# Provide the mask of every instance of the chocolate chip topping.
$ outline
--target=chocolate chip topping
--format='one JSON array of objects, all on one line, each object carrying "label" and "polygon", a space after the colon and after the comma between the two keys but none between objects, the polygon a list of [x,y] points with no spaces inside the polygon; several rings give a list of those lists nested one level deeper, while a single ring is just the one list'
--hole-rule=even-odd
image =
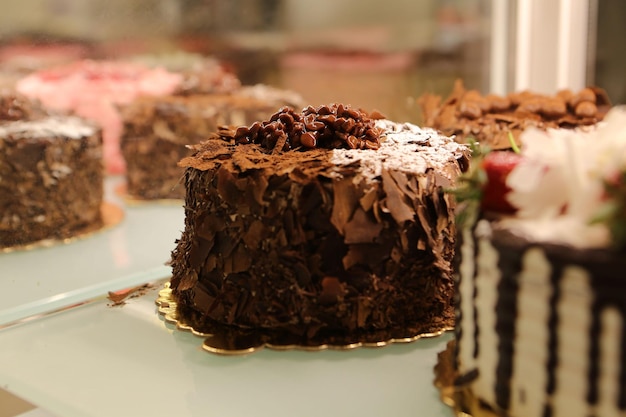
[{"label": "chocolate chip topping", "polygon": [[317,107],[309,106],[301,112],[297,112],[289,107],[284,107],[270,117],[269,121],[257,122],[247,127],[239,127],[232,136],[237,144],[247,144],[252,143],[259,144],[265,149],[275,151],[287,151],[293,149],[306,150],[314,148],[335,149],[369,149],[376,150],[380,148],[380,137],[382,130],[376,126],[375,120],[385,118],[380,113],[376,112],[369,114],[362,110],[353,108],[348,105],[334,103]]}]

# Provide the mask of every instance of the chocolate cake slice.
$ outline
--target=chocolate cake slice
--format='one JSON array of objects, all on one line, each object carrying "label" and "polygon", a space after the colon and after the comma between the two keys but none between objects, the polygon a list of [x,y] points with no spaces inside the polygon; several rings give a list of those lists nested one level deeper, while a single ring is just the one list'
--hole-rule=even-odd
[{"label": "chocolate cake slice", "polygon": [[285,107],[268,120],[235,129],[224,128],[194,149],[194,154],[180,161],[185,170],[185,228],[172,254],[173,276],[170,283],[180,318],[200,332],[209,333],[233,330],[259,332],[269,341],[286,340],[301,345],[379,341],[437,331],[453,326],[453,286],[450,263],[453,255],[455,231],[452,200],[443,190],[451,185],[467,163],[468,149],[430,129],[373,118],[364,112],[339,104],[307,108],[300,113]]},{"label": "chocolate cake slice", "polygon": [[61,240],[89,230],[94,230],[102,226],[101,206],[103,199],[102,133],[96,126],[77,117],[49,115],[34,102],[16,94],[2,94],[0,98],[0,248],[10,248],[48,239]]}]

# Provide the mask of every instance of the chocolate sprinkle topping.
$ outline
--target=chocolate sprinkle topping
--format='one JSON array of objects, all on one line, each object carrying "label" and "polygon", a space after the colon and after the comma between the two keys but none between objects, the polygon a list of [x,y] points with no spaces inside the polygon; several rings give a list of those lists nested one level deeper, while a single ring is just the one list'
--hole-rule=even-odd
[{"label": "chocolate sprinkle topping", "polygon": [[297,112],[289,107],[284,107],[270,117],[269,121],[255,123],[248,127],[239,127],[232,136],[237,144],[245,144],[252,143],[259,144],[266,149],[276,151],[287,151],[292,149],[305,150],[315,148],[336,149],[340,148],[349,149],[379,149],[381,129],[376,127],[374,119],[381,119],[385,117],[377,112],[369,114],[362,110],[354,109],[347,105],[334,103],[328,106],[324,105],[317,107],[309,106],[301,112]]}]

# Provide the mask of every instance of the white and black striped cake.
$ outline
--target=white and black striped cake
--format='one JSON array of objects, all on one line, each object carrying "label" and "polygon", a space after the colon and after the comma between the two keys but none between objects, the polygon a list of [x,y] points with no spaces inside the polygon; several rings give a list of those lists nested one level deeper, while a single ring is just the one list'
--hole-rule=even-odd
[{"label": "white and black striped cake", "polygon": [[[587,132],[559,131],[524,133],[521,155],[489,153],[481,165],[487,173],[488,183],[482,187],[482,205],[476,218],[463,227],[458,250],[455,365],[459,375],[458,383],[469,387],[481,407],[502,416],[519,417],[603,417],[626,416],[626,253],[624,238],[626,234],[626,110],[613,109],[602,124]],[[490,194],[499,190],[506,204],[498,204]]]}]

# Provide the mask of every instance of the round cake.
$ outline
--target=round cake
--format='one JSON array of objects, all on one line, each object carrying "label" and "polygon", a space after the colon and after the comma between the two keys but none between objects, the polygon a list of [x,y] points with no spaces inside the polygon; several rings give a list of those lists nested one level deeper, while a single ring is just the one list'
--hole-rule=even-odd
[{"label": "round cake", "polygon": [[310,106],[299,112],[285,107],[265,121],[235,129],[223,128],[215,136],[195,147],[193,155],[180,161],[185,169],[185,228],[172,254],[173,277],[170,282],[179,317],[198,331],[211,334],[221,329],[261,332],[271,340],[276,334],[300,345],[378,341],[444,330],[453,325],[452,299],[454,292],[451,267],[455,236],[453,202],[443,189],[451,186],[468,161],[468,148],[431,130],[385,120],[377,113],[371,114],[339,104],[314,108]]},{"label": "round cake", "polygon": [[462,202],[464,225],[458,225],[460,232],[458,259],[456,319],[456,369],[460,375],[457,384],[469,388],[475,399],[471,415],[493,415],[513,417],[578,416],[626,416],[626,295],[622,273],[626,263],[626,111],[617,107],[608,113],[603,123],[586,132],[571,130],[525,131],[521,137],[521,154],[494,151],[476,160],[458,195],[481,197]]},{"label": "round cake", "polygon": [[22,96],[8,93],[0,95],[0,249],[21,246],[48,239],[60,240],[100,228],[103,222],[101,212],[103,197],[102,137],[100,129],[85,120],[75,117],[49,115],[35,103]]}]

